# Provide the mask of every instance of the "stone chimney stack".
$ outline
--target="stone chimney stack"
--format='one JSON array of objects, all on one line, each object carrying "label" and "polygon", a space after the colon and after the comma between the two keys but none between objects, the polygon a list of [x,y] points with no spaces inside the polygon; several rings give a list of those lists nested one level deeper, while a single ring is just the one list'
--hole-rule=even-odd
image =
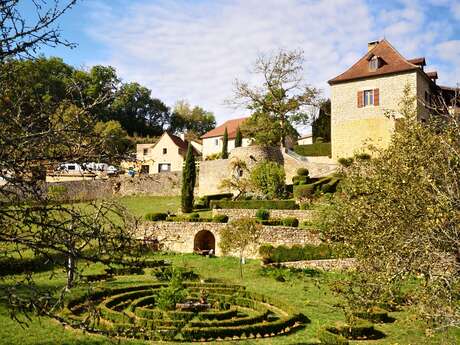
[{"label": "stone chimney stack", "polygon": [[371,41],[373,42],[369,42],[368,45],[368,52],[373,49],[373,48],[379,44],[379,41]]}]

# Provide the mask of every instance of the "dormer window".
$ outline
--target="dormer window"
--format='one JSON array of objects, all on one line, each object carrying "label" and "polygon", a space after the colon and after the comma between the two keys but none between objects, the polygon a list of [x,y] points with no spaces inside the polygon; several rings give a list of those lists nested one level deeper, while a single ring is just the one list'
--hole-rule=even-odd
[{"label": "dormer window", "polygon": [[376,71],[380,66],[380,61],[379,57],[375,56],[373,56],[369,61],[369,69],[372,71]]}]

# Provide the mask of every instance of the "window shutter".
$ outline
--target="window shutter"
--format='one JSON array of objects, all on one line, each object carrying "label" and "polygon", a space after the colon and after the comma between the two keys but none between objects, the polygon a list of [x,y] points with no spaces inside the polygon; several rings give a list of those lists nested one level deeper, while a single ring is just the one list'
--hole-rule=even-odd
[{"label": "window shutter", "polygon": [[379,89],[374,89],[374,105],[377,106],[379,105]]},{"label": "window shutter", "polygon": [[357,104],[358,108],[362,108],[363,106],[364,96],[364,92],[362,91],[358,91],[357,96]]}]

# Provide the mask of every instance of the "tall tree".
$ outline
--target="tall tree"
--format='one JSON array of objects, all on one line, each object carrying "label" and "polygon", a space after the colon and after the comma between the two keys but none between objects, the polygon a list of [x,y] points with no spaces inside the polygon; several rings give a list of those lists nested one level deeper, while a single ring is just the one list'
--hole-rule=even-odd
[{"label": "tall tree", "polygon": [[344,170],[345,178],[341,186],[341,192],[323,217],[326,232],[330,238],[341,241],[355,253],[358,267],[345,290],[351,311],[364,310],[376,305],[397,305],[403,300],[410,300],[422,316],[428,320],[430,326],[439,329],[460,325],[460,306],[458,302],[458,288],[460,284],[460,239],[459,235],[460,217],[460,128],[458,115],[446,112],[433,117],[423,124],[417,118],[417,99],[411,96],[410,86],[406,86],[400,110],[397,114],[387,114],[398,121],[398,127],[387,150],[376,150],[371,160],[356,159],[352,165]]},{"label": "tall tree", "polygon": [[223,137],[222,154],[221,153],[222,159],[227,159],[228,157],[228,132],[226,127],[224,133]]},{"label": "tall tree", "polygon": [[181,100],[176,103],[171,118],[170,129],[174,132],[186,132],[187,139],[197,139],[202,135],[216,127],[216,121],[213,113],[205,110],[198,106],[192,107],[188,102]]},{"label": "tall tree", "polygon": [[331,103],[330,98],[326,100],[322,100],[319,104],[319,109],[318,116],[313,120],[312,127],[313,141],[315,142],[317,138],[322,138],[324,142],[331,142]]},{"label": "tall tree", "polygon": [[236,133],[235,142],[235,148],[237,147],[241,147],[242,145],[242,135],[240,127],[238,126]]},{"label": "tall tree", "polygon": [[181,197],[182,213],[189,213],[193,211],[194,191],[195,184],[196,180],[196,167],[195,160],[193,152],[193,148],[191,144],[190,144],[187,151],[185,163],[183,170]]},{"label": "tall tree", "polygon": [[[307,124],[309,120],[309,116],[312,106],[316,106],[318,101],[319,90],[310,86],[304,82],[303,57],[303,52],[299,50],[293,51],[285,51],[281,50],[277,54],[270,56],[259,56],[255,63],[253,72],[261,76],[263,81],[261,86],[251,86],[246,82],[236,80],[235,85],[235,97],[228,102],[237,106],[244,106],[257,116],[262,116],[269,120],[273,124],[277,123],[280,127],[273,127],[268,131],[275,131],[280,138],[281,147],[285,145],[285,138],[289,135],[293,124]],[[259,131],[254,128],[248,134],[251,138]]]}]

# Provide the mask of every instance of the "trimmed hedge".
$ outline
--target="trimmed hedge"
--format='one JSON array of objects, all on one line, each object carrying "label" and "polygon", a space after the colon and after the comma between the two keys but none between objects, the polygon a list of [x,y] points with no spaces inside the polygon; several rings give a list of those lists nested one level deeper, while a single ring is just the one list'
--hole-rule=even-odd
[{"label": "trimmed hedge", "polygon": [[293,185],[304,185],[308,183],[309,183],[310,180],[308,176],[294,176],[292,179]]},{"label": "trimmed hedge", "polygon": [[270,212],[268,210],[264,209],[259,209],[258,211],[257,209],[256,215],[255,215],[257,219],[262,220],[268,220],[270,217]]},{"label": "trimmed hedge", "polygon": [[274,263],[294,261],[327,259],[336,258],[337,255],[332,247],[326,244],[321,244],[317,246],[307,244],[303,246],[297,245],[290,247],[282,246],[274,247],[271,245],[264,245],[259,248],[259,253],[262,257],[265,263],[269,263],[274,262]]},{"label": "trimmed hedge", "polygon": [[148,213],[145,215],[145,219],[149,221],[164,221],[169,216],[165,213]]},{"label": "trimmed hedge", "polygon": [[291,217],[287,217],[282,220],[283,225],[289,227],[298,227],[299,223],[299,220],[297,218]]},{"label": "trimmed hedge", "polygon": [[227,223],[229,218],[227,215],[215,215],[214,217],[213,215],[212,221],[215,223]]},{"label": "trimmed hedge", "polygon": [[295,152],[300,155],[305,156],[331,156],[331,143],[313,143],[315,144],[305,145],[296,145],[294,148],[294,152]]},{"label": "trimmed hedge", "polygon": [[228,201],[222,200],[216,201],[214,200],[210,202],[210,208],[227,209],[282,209],[290,209],[288,210],[298,209],[298,205],[296,204],[294,200],[248,200]]},{"label": "trimmed hedge", "polygon": [[194,205],[195,209],[205,209],[209,208],[210,204],[210,201],[215,200],[229,199],[230,201],[233,197],[233,193],[221,193],[219,194],[206,195],[197,199]]}]

